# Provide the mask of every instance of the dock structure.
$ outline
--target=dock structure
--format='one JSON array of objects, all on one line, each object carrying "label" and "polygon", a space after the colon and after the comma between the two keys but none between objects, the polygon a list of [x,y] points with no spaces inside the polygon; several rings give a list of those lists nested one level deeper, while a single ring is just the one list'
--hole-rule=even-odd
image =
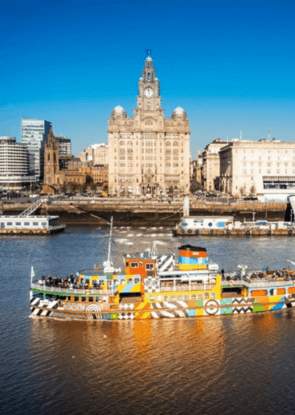
[{"label": "dock structure", "polygon": [[39,199],[22,212],[16,215],[0,215],[0,235],[11,235],[15,234],[32,235],[45,235],[53,233],[62,231],[65,229],[65,225],[59,222],[59,216],[49,215],[33,215],[34,212],[41,207],[43,203],[47,203],[47,200]]},{"label": "dock structure", "polygon": [[185,230],[178,226],[175,227],[174,234],[176,236],[226,236],[230,237],[234,236],[239,237],[250,237],[273,236],[295,236],[295,224],[287,226],[282,226],[278,223],[271,223],[268,225],[261,226],[249,225],[245,224],[245,225],[238,227],[231,226],[220,229],[215,228],[215,229],[204,228],[202,229],[189,229]]}]

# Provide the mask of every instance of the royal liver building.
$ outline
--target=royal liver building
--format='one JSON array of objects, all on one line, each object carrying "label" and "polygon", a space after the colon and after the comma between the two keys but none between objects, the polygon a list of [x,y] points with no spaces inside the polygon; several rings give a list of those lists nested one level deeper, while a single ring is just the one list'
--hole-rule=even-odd
[{"label": "royal liver building", "polygon": [[143,73],[139,80],[139,88],[136,107],[133,117],[128,117],[122,106],[116,106],[113,111],[109,120],[108,131],[109,153],[109,194],[114,195],[143,195],[150,194],[154,196],[164,194],[184,194],[189,192],[190,174],[190,133],[188,120],[185,111],[180,107],[175,108],[170,119],[165,117],[161,104],[159,80],[156,76],[152,58],[149,54],[145,59]]}]

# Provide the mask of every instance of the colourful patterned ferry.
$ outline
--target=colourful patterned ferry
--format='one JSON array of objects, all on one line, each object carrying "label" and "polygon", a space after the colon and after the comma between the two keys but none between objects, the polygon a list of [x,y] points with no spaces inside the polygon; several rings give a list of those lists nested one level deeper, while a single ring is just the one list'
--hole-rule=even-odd
[{"label": "colourful patterned ferry", "polygon": [[43,276],[35,282],[32,274],[30,307],[32,317],[41,318],[51,318],[65,320],[126,320],[186,318],[277,311],[295,306],[295,271],[285,269],[251,272],[247,272],[246,267],[240,266],[237,272],[227,274],[222,269],[219,273],[218,265],[209,263],[206,248],[189,245],[184,245],[179,248],[177,257],[173,254],[158,256],[151,252],[124,256],[124,272],[115,269],[110,262],[106,261],[104,268],[88,271],[84,271],[65,277]]}]

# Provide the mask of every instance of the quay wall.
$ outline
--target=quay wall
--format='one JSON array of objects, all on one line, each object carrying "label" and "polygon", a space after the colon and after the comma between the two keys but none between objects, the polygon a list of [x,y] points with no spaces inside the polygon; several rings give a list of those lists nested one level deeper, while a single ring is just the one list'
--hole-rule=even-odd
[{"label": "quay wall", "polygon": [[[37,213],[59,215],[65,224],[87,224],[91,225],[102,224],[109,220],[110,216],[114,216],[115,225],[129,225],[152,224],[154,225],[173,226],[178,223],[183,214],[182,201],[163,202],[148,200],[108,199],[99,200],[62,200],[50,201],[42,206]],[[225,203],[198,201],[193,200],[191,203],[190,215],[231,215],[238,220],[266,219],[271,220],[289,220],[290,212],[290,208],[284,203],[262,203],[255,201],[245,201],[233,203]],[[31,204],[17,203],[2,203],[1,208],[3,214],[17,214],[27,208]]]}]

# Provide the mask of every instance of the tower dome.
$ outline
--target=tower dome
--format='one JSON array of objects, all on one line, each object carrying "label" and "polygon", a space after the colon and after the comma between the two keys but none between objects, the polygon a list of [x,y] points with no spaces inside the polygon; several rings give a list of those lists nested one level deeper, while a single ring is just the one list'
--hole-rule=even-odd
[{"label": "tower dome", "polygon": [[124,108],[122,106],[118,105],[114,107],[114,112],[119,113],[123,113],[124,112]]},{"label": "tower dome", "polygon": [[181,107],[180,106],[176,107],[173,111],[172,116],[173,118],[177,117],[186,118],[186,113],[184,109]]},{"label": "tower dome", "polygon": [[112,112],[112,116],[115,117],[127,117],[127,114],[123,107],[119,105],[118,105],[116,106],[115,106]]}]

